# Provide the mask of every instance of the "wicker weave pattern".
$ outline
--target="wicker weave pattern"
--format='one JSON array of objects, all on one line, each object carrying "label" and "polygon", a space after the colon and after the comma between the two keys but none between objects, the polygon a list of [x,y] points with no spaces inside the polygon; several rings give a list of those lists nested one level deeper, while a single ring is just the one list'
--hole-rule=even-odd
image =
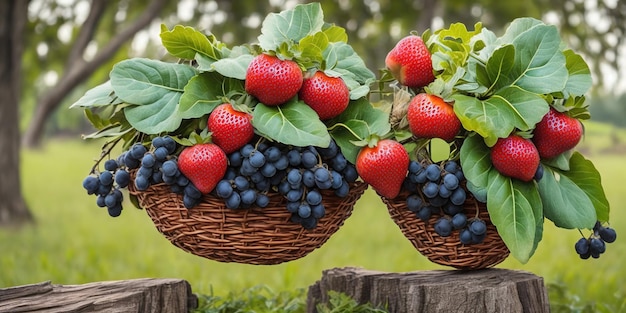
[{"label": "wicker weave pattern", "polygon": [[320,219],[316,228],[308,230],[297,224],[290,221],[291,214],[285,208],[285,198],[277,193],[270,194],[270,204],[265,208],[257,208],[233,210],[225,207],[223,200],[211,195],[205,195],[202,202],[197,206],[189,210],[184,207],[181,196],[171,192],[166,184],[153,185],[147,191],[139,192],[130,187],[130,192],[138,198],[141,207],[145,209],[158,230],[173,244],[183,250],[192,254],[216,261],[263,265],[277,264],[302,258],[325,243],[343,224],[346,219],[352,214],[353,206],[367,188],[367,183],[357,182],[351,185],[350,194],[343,199],[334,195],[333,191],[327,190],[322,191],[324,204],[326,208],[326,215]]},{"label": "wicker weave pattern", "polygon": [[390,216],[400,229],[404,235],[422,255],[426,256],[432,262],[438,264],[466,270],[481,269],[494,266],[505,260],[509,254],[508,249],[497,232],[496,228],[491,222],[485,204],[469,198],[464,205],[464,213],[469,217],[475,217],[477,208],[479,209],[479,217],[487,223],[487,236],[481,244],[464,245],[459,242],[459,231],[454,231],[450,237],[441,237],[434,230],[434,224],[442,216],[434,214],[426,224],[408,209],[405,200],[409,193],[404,193],[392,200],[382,197],[383,202],[387,205]]}]

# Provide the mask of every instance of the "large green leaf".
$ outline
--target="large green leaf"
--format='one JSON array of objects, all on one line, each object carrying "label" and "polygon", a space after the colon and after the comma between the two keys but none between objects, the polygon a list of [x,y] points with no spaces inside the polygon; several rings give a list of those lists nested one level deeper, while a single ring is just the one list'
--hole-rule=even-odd
[{"label": "large green leaf", "polygon": [[566,95],[581,96],[585,94],[592,86],[592,79],[589,67],[582,57],[571,50],[565,50],[564,54],[566,58],[566,65],[569,75],[565,86],[565,90]]},{"label": "large green leaf", "polygon": [[544,211],[545,217],[553,221],[556,226],[569,229],[580,228],[592,228],[597,219],[596,213],[593,204],[585,192],[569,178],[560,172],[549,167],[544,167],[544,174],[538,185],[544,207]]},{"label": "large green leaf", "polygon": [[603,221],[608,221],[609,219],[610,206],[603,189],[600,174],[595,167],[592,162],[584,158],[582,154],[575,152],[570,159],[570,170],[561,172],[561,173],[569,178],[586,193],[593,204],[598,220]]},{"label": "large green leaf", "polygon": [[110,80],[89,90],[80,98],[74,103],[69,108],[82,107],[92,107],[101,106],[114,105],[122,103],[122,100],[115,96],[115,94],[110,82]]},{"label": "large green leaf", "polygon": [[177,25],[170,31],[166,26],[162,24],[160,36],[164,47],[166,48],[169,53],[181,59],[192,60],[199,54],[214,60],[218,60],[220,56],[219,50],[215,48],[216,41],[214,36],[212,34],[208,37],[195,29],[188,26]]},{"label": "large green leaf", "polygon": [[223,58],[217,61],[211,63],[209,67],[205,67],[206,64],[201,64],[198,69],[201,71],[215,71],[224,76],[225,77],[233,78],[241,80],[245,80],[248,66],[254,57],[250,54],[244,54],[231,58]]},{"label": "large green leaf", "polygon": [[203,72],[192,78],[184,88],[184,92],[180,100],[179,112],[183,118],[195,118],[200,117],[211,112],[215,107],[224,102],[224,98],[229,91],[235,90],[239,90],[243,91],[243,83],[239,80],[226,78],[215,72]]},{"label": "large green leaf", "polygon": [[483,100],[475,97],[458,94],[453,95],[454,102],[454,111],[459,118],[465,129],[476,132],[485,138],[485,142],[490,146],[494,145],[498,138],[506,138],[515,128],[523,131],[533,129],[535,124],[539,122],[549,109],[548,103],[539,95],[524,90],[515,86],[511,86],[499,90],[495,95]]},{"label": "large green leaf", "polygon": [[490,150],[485,144],[483,139],[479,136],[474,135],[466,138],[461,146],[460,155],[460,160],[464,175],[471,184],[471,191],[479,200],[486,201],[487,194],[487,190],[489,186],[489,175],[492,165],[490,155]]},{"label": "large green leaf", "polygon": [[271,50],[275,51],[283,43],[298,42],[303,38],[322,30],[324,23],[323,12],[319,3],[312,3],[304,5],[296,5],[293,10],[286,10],[279,13],[270,13],[263,21],[261,30],[261,34],[258,38],[260,46],[264,50]]},{"label": "large green leaf", "polygon": [[521,186],[522,182],[503,176],[493,168],[490,172],[488,192],[487,197],[487,205],[491,221],[497,228],[500,235],[514,257],[522,263],[526,263],[532,255],[536,247],[537,225],[534,206],[541,205],[541,201],[537,202],[536,188],[529,188]]},{"label": "large green leaf", "polygon": [[507,79],[501,79],[496,86],[501,87],[512,85],[516,85],[530,92],[541,94],[545,94],[563,91],[568,77],[565,58],[560,48],[560,38],[556,27],[542,24],[533,26],[527,30],[522,32],[516,36],[512,43],[515,48],[515,52],[514,65],[508,73],[504,73]]},{"label": "large green leaf", "polygon": [[117,96],[127,103],[132,105],[124,109],[128,122],[139,131],[150,134],[155,134],[175,130],[180,124],[183,118],[178,113],[179,100],[189,80],[197,74],[196,70],[190,66],[182,64],[176,64],[141,58],[136,58],[119,62],[114,67],[110,75],[111,84]]},{"label": "large green leaf", "polygon": [[350,90],[350,99],[355,100],[369,94],[369,84],[373,83],[375,79],[375,75],[372,71],[368,69],[361,57],[355,52],[351,46],[343,42],[329,43],[323,53],[323,57],[326,62],[326,72],[331,70],[343,79]]},{"label": "large green leaf", "polygon": [[268,137],[282,143],[301,147],[311,145],[321,147],[327,147],[330,143],[330,137],[325,124],[320,121],[318,116],[312,108],[300,101],[293,101],[293,100],[280,106],[269,106],[262,104],[257,104],[254,109],[252,123],[256,130]]}]

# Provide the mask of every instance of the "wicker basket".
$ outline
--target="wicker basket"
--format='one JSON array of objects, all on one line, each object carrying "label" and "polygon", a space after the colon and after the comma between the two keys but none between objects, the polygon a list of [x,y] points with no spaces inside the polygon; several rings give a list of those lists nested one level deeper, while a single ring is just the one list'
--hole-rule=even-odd
[{"label": "wicker basket", "polygon": [[270,194],[270,202],[266,208],[255,208],[234,210],[226,208],[223,200],[211,195],[205,195],[201,203],[192,209],[185,209],[181,196],[170,191],[169,186],[162,184],[152,186],[145,191],[140,192],[131,187],[129,192],[137,197],[140,207],[146,210],[158,231],[164,235],[172,244],[189,253],[220,262],[231,262],[247,264],[266,265],[277,264],[302,258],[317,248],[321,247],[342,225],[351,214],[355,203],[367,188],[367,184],[359,181],[351,185],[350,193],[344,198],[337,197],[332,190],[322,190],[326,214],[318,222],[317,227],[308,231],[299,224],[290,221],[291,215],[285,208],[286,201],[283,196],[277,193]]},{"label": "wicker basket", "polygon": [[454,231],[449,237],[441,237],[434,231],[434,224],[442,216],[433,214],[428,222],[424,222],[408,209],[405,200],[409,194],[404,192],[394,199],[381,198],[387,206],[390,216],[400,229],[404,235],[422,255],[426,256],[431,262],[464,270],[482,269],[494,266],[505,260],[509,256],[509,251],[499,235],[495,226],[491,223],[487,209],[485,204],[479,202],[472,198],[468,198],[464,204],[464,213],[469,217],[475,217],[478,209],[478,217],[487,223],[487,235],[483,242],[479,244],[463,245],[459,239],[459,231]]}]

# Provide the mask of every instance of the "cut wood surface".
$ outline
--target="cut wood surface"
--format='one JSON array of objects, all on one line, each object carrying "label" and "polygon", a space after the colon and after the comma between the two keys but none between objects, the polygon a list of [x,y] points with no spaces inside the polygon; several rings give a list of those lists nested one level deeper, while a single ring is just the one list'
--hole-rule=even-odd
[{"label": "cut wood surface", "polygon": [[159,279],[145,278],[129,280],[96,282],[78,285],[59,285],[48,282],[0,289],[0,312],[20,313],[25,312],[62,312],[66,313],[89,312],[127,313],[131,312],[146,313],[181,313],[197,307],[197,297],[192,294],[190,285],[187,281],[178,279]]},{"label": "cut wood surface", "polygon": [[523,312],[536,313],[549,312],[549,304],[546,289],[542,278],[531,273],[522,271],[502,269],[488,269],[472,271],[446,270],[421,271],[398,273],[382,272],[350,267],[325,270],[322,274],[322,278],[309,288],[307,300],[307,312],[317,312],[315,305],[328,302],[328,292],[332,290],[346,294],[361,304],[367,303],[392,313],[415,312],[464,312],[504,312],[508,313]]}]

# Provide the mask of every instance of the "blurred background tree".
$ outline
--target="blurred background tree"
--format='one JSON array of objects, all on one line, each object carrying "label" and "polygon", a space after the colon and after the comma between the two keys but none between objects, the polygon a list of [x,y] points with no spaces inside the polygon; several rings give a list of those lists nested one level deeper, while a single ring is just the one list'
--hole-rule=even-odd
[{"label": "blurred background tree", "polygon": [[[105,81],[113,65],[120,60],[137,56],[165,58],[165,51],[160,47],[159,26],[162,22],[170,28],[177,24],[189,25],[206,32],[211,32],[230,46],[256,41],[265,15],[308,1],[286,0],[251,1],[209,0],[112,0],[11,0],[4,3],[26,3],[28,9],[23,52],[15,51],[22,56],[21,84],[13,84],[20,101],[0,100],[0,108],[19,105],[19,129],[23,134],[20,139],[25,147],[38,147],[46,137],[92,131],[80,111],[67,110],[67,106],[77,99],[87,90]],[[519,1],[479,0],[336,0],[320,1],[327,21],[333,21],[347,30],[351,44],[372,70],[383,67],[386,54],[399,39],[413,30],[421,33],[428,28],[437,29],[460,21],[470,27],[478,22],[495,31],[501,30],[514,18],[526,16],[538,18],[559,27],[564,40],[570,47],[584,55],[594,74],[594,119],[624,124],[626,112],[623,108],[626,97],[620,95],[626,90],[626,51],[624,40],[626,33],[626,0],[541,0]],[[0,149],[7,152],[6,137],[19,137],[19,132],[0,132]],[[1,158],[2,168],[19,167],[15,160],[8,162]],[[16,184],[15,179],[0,174],[0,181],[6,181],[8,185]],[[2,36],[0,46],[10,47]],[[5,207],[0,205],[0,216]]]}]

